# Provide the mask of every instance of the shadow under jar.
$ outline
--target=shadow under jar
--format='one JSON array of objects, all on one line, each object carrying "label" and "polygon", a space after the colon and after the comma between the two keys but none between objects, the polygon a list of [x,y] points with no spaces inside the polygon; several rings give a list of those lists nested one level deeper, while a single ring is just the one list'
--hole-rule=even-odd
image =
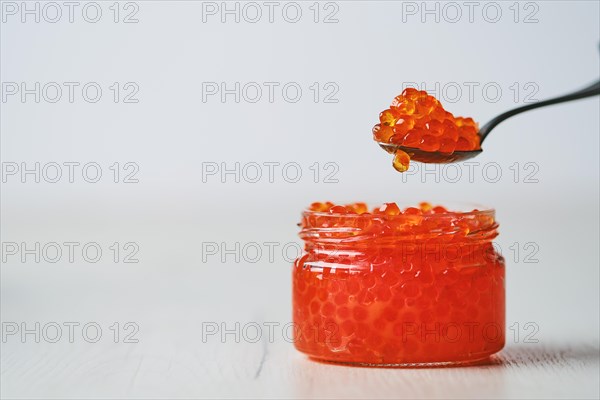
[{"label": "shadow under jar", "polygon": [[300,236],[305,242],[305,254],[296,260],[293,267],[293,303],[294,343],[298,350],[317,360],[376,366],[428,366],[473,363],[486,359],[503,348],[505,339],[505,265],[503,257],[495,251],[492,241],[498,234],[494,210],[455,212],[445,211],[438,213],[410,215],[351,214],[305,211],[302,217]]}]

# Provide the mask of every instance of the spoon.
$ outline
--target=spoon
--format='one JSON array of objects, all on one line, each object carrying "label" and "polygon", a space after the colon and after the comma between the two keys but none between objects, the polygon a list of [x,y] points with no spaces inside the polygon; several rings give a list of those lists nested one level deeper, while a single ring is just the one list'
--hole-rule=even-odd
[{"label": "spoon", "polygon": [[[525,105],[506,112],[494,118],[482,127],[479,131],[480,143],[482,143],[492,130],[503,121],[513,116],[529,110],[551,105],[594,96],[600,94],[600,80],[591,85],[572,93],[558,97]],[[408,154],[412,160],[427,163],[448,163],[466,160],[475,157],[481,153],[482,149],[467,151],[456,151],[450,154],[437,152],[430,152],[419,149],[395,144],[378,142],[383,149],[390,153],[394,153],[398,150],[402,150]]]}]

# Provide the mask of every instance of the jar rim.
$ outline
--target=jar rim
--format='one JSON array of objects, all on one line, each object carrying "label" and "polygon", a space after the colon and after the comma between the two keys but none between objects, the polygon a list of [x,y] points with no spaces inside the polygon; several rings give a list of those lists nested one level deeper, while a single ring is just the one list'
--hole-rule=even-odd
[{"label": "jar rim", "polygon": [[[475,203],[459,202],[447,202],[451,207],[443,206],[449,211],[442,213],[418,215],[423,218],[430,219],[454,217],[467,217],[486,216],[495,217],[496,210],[494,208]],[[387,219],[415,218],[415,215],[400,214],[396,215],[387,215],[368,213],[359,214],[351,213],[346,214],[333,212],[319,211],[312,211],[308,209],[304,209],[302,212],[302,216],[332,217],[355,218],[363,218],[367,217],[376,218],[380,218],[383,216]],[[396,203],[400,208],[409,207],[415,207],[414,205],[408,206]],[[471,208],[469,211],[465,210],[457,210],[456,207],[467,209]]]}]

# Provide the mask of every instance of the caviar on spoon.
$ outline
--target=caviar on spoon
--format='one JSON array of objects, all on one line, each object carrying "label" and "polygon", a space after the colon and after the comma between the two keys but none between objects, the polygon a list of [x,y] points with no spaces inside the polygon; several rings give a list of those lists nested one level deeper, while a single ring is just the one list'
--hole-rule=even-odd
[{"label": "caviar on spoon", "polygon": [[600,94],[600,80],[591,85],[569,94],[515,108],[494,118],[481,128],[470,118],[457,117],[443,109],[439,101],[425,92],[410,88],[405,89],[402,94],[395,98],[390,108],[380,113],[380,123],[373,128],[374,139],[384,150],[395,155],[393,163],[395,169],[401,172],[408,170],[410,159],[427,163],[448,163],[460,161],[475,157],[482,152],[481,144],[493,129],[504,120],[523,112],[542,107],[593,96]]}]

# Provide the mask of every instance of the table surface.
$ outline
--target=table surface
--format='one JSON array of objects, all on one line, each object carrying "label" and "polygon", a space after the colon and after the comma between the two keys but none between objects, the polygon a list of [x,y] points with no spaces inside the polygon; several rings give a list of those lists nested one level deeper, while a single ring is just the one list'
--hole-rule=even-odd
[{"label": "table surface", "polygon": [[[20,334],[8,335],[2,345],[2,398],[372,398],[599,398],[599,345],[593,332],[589,334],[548,329],[543,317],[536,320],[542,328],[533,336],[526,337],[527,330],[522,327],[519,339],[509,328],[506,348],[483,366],[410,369],[352,367],[312,361],[294,349],[286,323],[289,319],[289,302],[281,293],[290,293],[287,285],[268,291],[253,286],[251,275],[232,265],[224,266],[220,273],[212,276],[205,270],[191,269],[170,272],[148,271],[142,266],[126,268],[104,265],[82,269],[77,266],[49,269],[45,266],[4,267],[2,274],[2,322],[26,321],[26,329],[35,331],[35,322],[40,322],[40,342],[36,343],[34,333],[25,334],[24,343]],[[232,271],[240,277],[227,287],[213,284]],[[87,322],[101,328],[102,336],[95,344],[96,328],[82,329]],[[61,326],[62,337],[55,343],[49,342],[56,336],[54,322]],[[72,344],[69,340],[68,322],[75,322]],[[240,293],[244,296],[253,296],[253,301],[240,302]],[[139,330],[126,324],[132,321]]]},{"label": "table surface", "polygon": [[160,349],[149,350],[140,344],[131,349],[125,348],[91,346],[70,351],[67,357],[56,346],[42,350],[8,351],[3,360],[3,398],[232,398],[478,398],[598,398],[598,367],[597,344],[590,344],[551,346],[509,346],[488,365],[473,367],[429,369],[373,369],[324,364],[309,361],[289,346],[259,344],[255,346],[225,346],[205,352],[197,347],[171,344]]}]

